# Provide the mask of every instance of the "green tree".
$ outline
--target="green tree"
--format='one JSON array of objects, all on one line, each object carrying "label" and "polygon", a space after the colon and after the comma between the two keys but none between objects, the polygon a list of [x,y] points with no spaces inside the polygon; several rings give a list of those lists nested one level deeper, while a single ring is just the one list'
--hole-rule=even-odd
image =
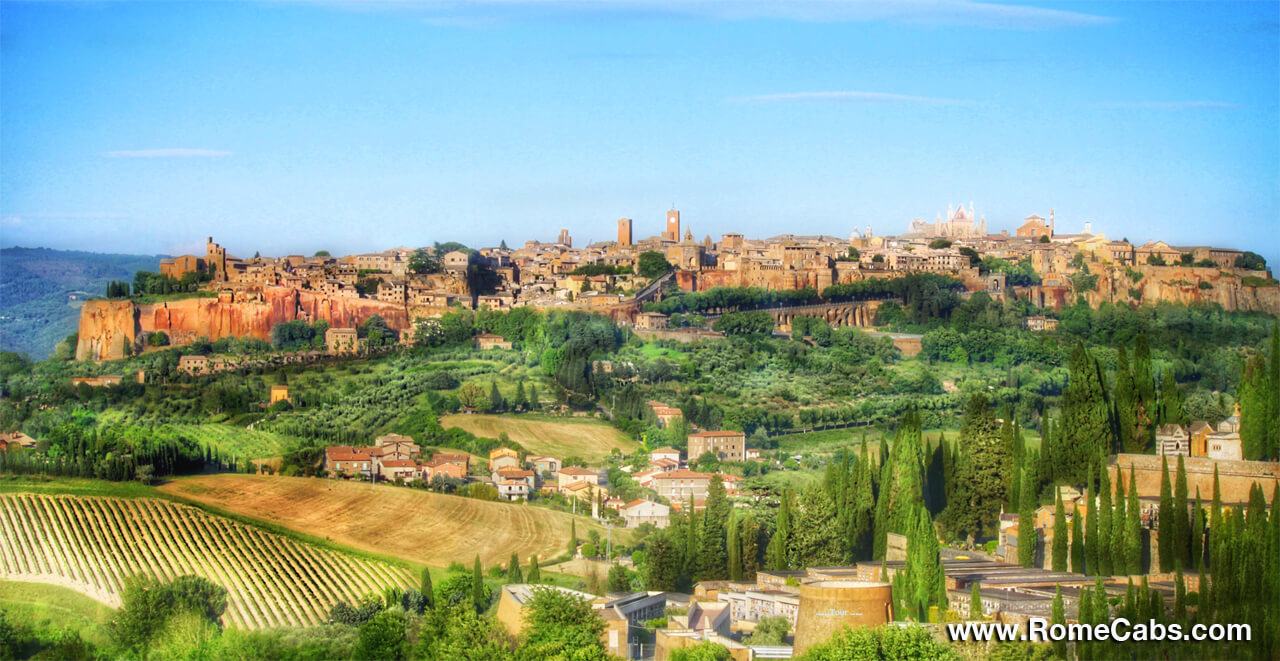
[{"label": "green tree", "polygon": [[576,536],[576,521],[571,521],[571,529],[569,538],[567,544],[567,552],[570,558],[573,558],[577,553],[579,540]]},{"label": "green tree", "polygon": [[672,267],[665,257],[660,252],[652,251],[645,251],[639,255],[636,265],[636,271],[638,275],[647,279],[654,279],[668,272]]},{"label": "green tree", "polygon": [[1070,550],[1071,571],[1077,573],[1086,573],[1084,538],[1082,526],[1081,518],[1076,511],[1072,517],[1071,539]]},{"label": "green tree", "polygon": [[396,660],[405,658],[405,640],[407,620],[405,612],[398,610],[384,610],[378,613],[359,627],[358,641],[354,655],[355,659],[384,660]]},{"label": "green tree", "polygon": [[943,519],[954,534],[966,536],[972,541],[995,523],[1006,496],[1004,476],[1001,472],[1006,463],[1005,452],[999,437],[999,424],[992,414],[984,394],[975,394],[968,402],[962,422],[956,467],[955,493],[948,503]]},{"label": "green tree", "polygon": [[626,568],[619,565],[612,565],[607,576],[607,590],[610,592],[629,592],[631,589],[631,583],[630,576]]},{"label": "green tree", "polygon": [[512,552],[505,574],[505,579],[508,584],[518,584],[524,582],[518,558],[515,552]]},{"label": "green tree", "polygon": [[793,495],[789,488],[784,490],[781,498],[779,511],[775,523],[775,530],[766,549],[766,562],[768,569],[776,571],[788,570],[792,568],[791,559],[792,534],[791,523]]},{"label": "green tree", "polygon": [[766,616],[760,618],[753,633],[745,642],[752,646],[778,646],[783,645],[790,628],[789,620],[785,617],[777,616]]},{"label": "green tree", "polygon": [[444,269],[441,259],[443,253],[426,248],[418,248],[413,252],[408,262],[408,267],[411,272],[419,274],[428,274],[437,273]]},{"label": "green tree", "polygon": [[534,584],[540,583],[541,579],[537,556],[531,556],[529,566],[525,579],[527,583]]},{"label": "green tree", "polygon": [[1140,504],[1137,491],[1135,474],[1131,465],[1131,470],[1126,508],[1125,539],[1125,555],[1127,574],[1132,575],[1141,574],[1143,570],[1142,563],[1142,546],[1141,515]]},{"label": "green tree", "polygon": [[1057,430],[1059,438],[1058,448],[1063,454],[1054,458],[1058,465],[1057,477],[1078,485],[1085,480],[1098,457],[1108,454],[1113,446],[1111,412],[1098,362],[1085,348],[1082,342],[1077,344],[1071,355],[1068,385],[1064,392],[1062,418]]},{"label": "green tree", "polygon": [[827,566],[841,563],[843,557],[843,537],[837,516],[835,504],[826,490],[817,484],[812,484],[802,493],[792,535],[796,567]]},{"label": "green tree", "polygon": [[1052,546],[1052,554],[1051,567],[1052,571],[1059,572],[1067,571],[1068,545],[1068,531],[1061,493],[1055,489],[1056,497],[1054,525],[1053,529],[1054,535]]},{"label": "green tree", "polygon": [[1191,525],[1189,518],[1190,514],[1187,489],[1187,479],[1184,462],[1182,455],[1178,455],[1174,488],[1172,516],[1173,514],[1172,538],[1170,542],[1170,549],[1174,568],[1190,567],[1189,541]]},{"label": "green tree", "polygon": [[522,609],[524,621],[523,643],[518,650],[517,659],[530,661],[548,659],[571,661],[606,661],[608,657],[601,638],[606,624],[596,613],[587,599],[552,587],[536,587]]},{"label": "green tree", "polygon": [[1086,512],[1084,546],[1084,572],[1089,575],[1099,575],[1099,558],[1098,517],[1096,499],[1093,490],[1093,478],[1091,474],[1086,481]]},{"label": "green tree", "polygon": [[709,485],[698,545],[698,580],[722,580],[728,577],[728,570],[726,552],[726,528],[730,510],[722,480],[719,475],[713,475]]},{"label": "green tree", "polygon": [[1184,424],[1183,397],[1182,392],[1178,387],[1172,370],[1164,370],[1159,405],[1160,414],[1159,419],[1160,424]]},{"label": "green tree", "polygon": [[743,580],[755,581],[758,565],[758,541],[759,529],[752,514],[748,514],[741,520],[740,534],[741,551],[740,555],[741,567]]},{"label": "green tree", "polygon": [[1272,391],[1266,362],[1260,354],[1256,354],[1246,362],[1238,389],[1241,421],[1240,432],[1244,460],[1259,460],[1270,454],[1271,420],[1267,417],[1272,414]]},{"label": "green tree", "polygon": [[1098,542],[1097,546],[1098,560],[1098,573],[1105,576],[1113,575],[1113,559],[1111,555],[1111,540],[1113,509],[1111,497],[1111,489],[1106,464],[1104,460],[1099,467],[1099,480],[1098,495],[1099,499],[1098,514]]},{"label": "green tree", "polygon": [[690,646],[673,649],[668,657],[669,661],[729,661],[733,658],[729,649],[724,645],[711,641],[703,641]]},{"label": "green tree", "polygon": [[499,390],[495,381],[493,381],[489,392],[490,410],[496,412],[501,411],[505,409],[505,401]]},{"label": "green tree", "polygon": [[483,579],[483,575],[481,563],[477,553],[474,560],[474,563],[471,582],[471,597],[476,612],[481,613],[488,609],[489,601],[489,593]]},{"label": "green tree", "polygon": [[980,589],[979,582],[975,581],[972,585],[970,598],[969,615],[969,620],[981,620],[985,619]]},{"label": "green tree", "polygon": [[1026,468],[1022,471],[1022,486],[1020,490],[1021,501],[1019,509],[1018,542],[1018,555],[1019,563],[1024,567],[1034,567],[1037,553],[1038,537],[1038,532],[1035,525],[1035,513],[1037,502],[1033,472],[1030,468]]},{"label": "green tree", "polygon": [[1174,558],[1173,545],[1175,538],[1174,507],[1169,478],[1167,456],[1161,455],[1161,482],[1157,524],[1159,533],[1158,538],[1159,566],[1161,572],[1171,572],[1174,568]]},{"label": "green tree", "polygon": [[728,574],[729,579],[735,581],[741,581],[743,574],[741,554],[742,550],[740,535],[740,520],[735,516],[731,515],[728,527],[726,547],[727,554]]},{"label": "green tree", "polygon": [[432,580],[429,568],[425,567],[422,571],[422,577],[420,583],[419,589],[425,600],[427,609],[434,609],[436,604],[434,590],[432,584]]}]

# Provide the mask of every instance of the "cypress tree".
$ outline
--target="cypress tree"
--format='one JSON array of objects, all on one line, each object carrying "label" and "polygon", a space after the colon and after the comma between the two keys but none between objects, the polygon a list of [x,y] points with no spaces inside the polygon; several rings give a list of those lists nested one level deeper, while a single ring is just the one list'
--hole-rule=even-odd
[{"label": "cypress tree", "polygon": [[1085,573],[1086,569],[1085,565],[1084,536],[1081,523],[1081,518],[1077,508],[1073,513],[1072,521],[1070,554],[1071,566],[1071,571],[1077,573]]},{"label": "cypress tree", "polygon": [[1111,538],[1113,509],[1111,499],[1111,490],[1108,472],[1104,463],[1100,466],[1099,480],[1098,539],[1097,551],[1098,555],[1098,573],[1107,577],[1113,574],[1113,565],[1111,553]]},{"label": "cypress tree", "polygon": [[1054,526],[1054,536],[1052,546],[1052,560],[1051,567],[1053,571],[1058,572],[1067,571],[1068,537],[1066,520],[1061,493],[1055,489],[1056,495]]},{"label": "cypress tree", "polygon": [[1205,522],[1203,508],[1199,491],[1197,486],[1191,525],[1189,533],[1190,551],[1190,561],[1187,568],[1200,568],[1203,564],[1203,549]]},{"label": "cypress tree", "polygon": [[967,537],[971,542],[996,520],[1008,492],[1004,484],[1005,476],[1000,473],[1005,463],[1004,450],[999,433],[999,424],[991,413],[985,396],[977,393],[968,401],[960,430],[961,454],[957,462],[956,493],[943,517],[954,534]]},{"label": "cypress tree", "polygon": [[1177,623],[1183,623],[1186,618],[1186,594],[1185,581],[1182,568],[1180,567],[1176,570],[1175,581],[1174,620]]},{"label": "cypress tree", "polygon": [[[1078,602],[1077,606],[1078,614],[1077,618],[1079,623],[1083,625],[1090,625],[1095,624],[1095,620],[1092,610],[1093,601],[1091,595],[1091,588],[1087,585],[1081,587],[1078,597]],[[1076,643],[1077,657],[1082,660],[1093,658],[1091,650],[1092,643],[1086,638]]]},{"label": "cypress tree", "polygon": [[1175,567],[1185,567],[1190,566],[1189,542],[1191,523],[1189,519],[1189,507],[1187,489],[1187,480],[1183,456],[1179,454],[1177,458],[1173,506],[1173,516],[1174,520],[1173,537],[1170,543]]},{"label": "cypress tree", "polygon": [[567,543],[567,553],[571,559],[577,554],[578,541],[576,535],[576,521],[571,520],[571,530],[569,539]]},{"label": "cypress tree", "polygon": [[1002,419],[999,430],[999,445],[1001,452],[999,474],[1003,477],[1005,494],[1004,501],[1008,509],[1015,509],[1021,507],[1021,502],[1017,495],[1020,488],[1022,478],[1019,468],[1015,463],[1015,439],[1011,408],[1007,403],[1001,411]]},{"label": "cypress tree", "polygon": [[1174,527],[1173,502],[1168,471],[1167,456],[1161,455],[1161,488],[1157,522],[1159,566],[1161,572],[1168,572],[1174,569],[1173,555]]},{"label": "cypress tree", "polygon": [[710,481],[705,507],[702,517],[702,523],[698,545],[698,580],[722,580],[728,576],[727,561],[725,549],[726,543],[726,525],[730,512],[722,480],[719,475],[714,475]]},{"label": "cypress tree", "polygon": [[481,563],[477,554],[474,560],[472,579],[472,598],[474,607],[477,613],[482,613],[488,608],[488,600],[485,593]]},{"label": "cypress tree", "polygon": [[984,619],[983,610],[983,606],[980,593],[979,582],[974,582],[971,589],[969,615],[969,620],[980,620]]},{"label": "cypress tree", "polygon": [[[1065,610],[1060,583],[1055,586],[1055,595],[1052,603],[1051,620],[1051,624],[1066,625]],[[1060,640],[1053,643],[1055,657],[1061,659],[1067,659],[1067,648],[1065,640]]]},{"label": "cypress tree", "polygon": [[1114,391],[1114,404],[1116,413],[1117,433],[1122,448],[1127,452],[1139,453],[1143,450],[1142,436],[1136,425],[1137,411],[1139,403],[1126,349],[1122,344],[1118,349],[1117,364],[1117,373]]},{"label": "cypress tree", "polygon": [[1143,432],[1148,428],[1155,415],[1156,392],[1148,342],[1145,334],[1141,333],[1135,339],[1134,363],[1132,372],[1138,401],[1138,414],[1135,418],[1135,425]]},{"label": "cypress tree", "polygon": [[1142,538],[1140,502],[1138,496],[1134,470],[1131,464],[1131,470],[1126,510],[1125,537],[1125,553],[1127,574],[1132,575],[1143,573],[1142,560]]},{"label": "cypress tree", "polygon": [[1071,353],[1069,380],[1063,396],[1063,411],[1059,432],[1062,457],[1055,456],[1066,479],[1076,485],[1087,479],[1097,457],[1109,454],[1114,444],[1110,405],[1107,398],[1099,364],[1080,342]]},{"label": "cypress tree", "polygon": [[731,515],[728,528],[726,548],[727,552],[728,573],[730,580],[737,581],[742,581],[743,575],[741,557],[742,552],[739,529],[739,520],[735,517]]},{"label": "cypress tree", "polygon": [[419,589],[425,600],[427,609],[434,609],[435,605],[435,596],[429,568],[423,568]]},{"label": "cypress tree", "polygon": [[[775,530],[766,549],[766,564],[770,570],[779,571],[790,569],[789,562],[791,539],[791,515],[792,493],[790,489],[786,489],[782,496],[779,510],[775,524]],[[884,557],[882,552],[880,557]]]},{"label": "cypress tree", "polygon": [[1269,397],[1270,407],[1267,416],[1269,423],[1269,440],[1265,457],[1272,459],[1280,459],[1280,320],[1273,320],[1273,329],[1271,337],[1270,364],[1268,379],[1269,385]]},{"label": "cypress tree", "polygon": [[1110,539],[1111,543],[1110,552],[1113,574],[1129,574],[1126,549],[1127,545],[1127,507],[1123,473],[1118,464],[1114,492],[1112,522]]},{"label": "cypress tree", "polygon": [[1092,476],[1090,476],[1089,482],[1086,486],[1086,511],[1084,547],[1084,572],[1089,575],[1100,575],[1099,570],[1098,517],[1096,499],[1092,490]]},{"label": "cypress tree", "polygon": [[506,581],[511,584],[516,584],[523,583],[523,578],[516,552],[512,552],[509,561],[505,577]]},{"label": "cypress tree", "polygon": [[1047,415],[1043,417],[1041,447],[1039,458],[1039,471],[1038,482],[1042,484],[1055,482],[1058,475],[1054,459],[1061,454],[1056,447],[1050,418]]},{"label": "cypress tree", "polygon": [[758,527],[752,515],[748,514],[743,518],[740,535],[741,545],[740,558],[743,580],[755,581],[758,565]]},{"label": "cypress tree", "polygon": [[1160,409],[1161,413],[1160,424],[1182,424],[1183,414],[1183,396],[1176,383],[1172,370],[1164,371],[1160,396]]},{"label": "cypress tree", "polygon": [[1038,534],[1035,524],[1035,512],[1036,500],[1032,472],[1029,468],[1022,471],[1021,503],[1019,509],[1018,542],[1018,553],[1019,563],[1024,567],[1033,567],[1035,563],[1038,541]]},{"label": "cypress tree", "polygon": [[540,579],[541,579],[537,556],[531,556],[529,567],[525,579],[527,583],[534,584],[540,583]]},{"label": "cypress tree", "polygon": [[1257,354],[1245,361],[1242,379],[1238,389],[1241,422],[1240,433],[1244,460],[1258,460],[1269,454],[1270,434],[1270,422],[1266,417],[1272,411],[1271,390],[1268,375],[1268,368],[1262,356]]}]

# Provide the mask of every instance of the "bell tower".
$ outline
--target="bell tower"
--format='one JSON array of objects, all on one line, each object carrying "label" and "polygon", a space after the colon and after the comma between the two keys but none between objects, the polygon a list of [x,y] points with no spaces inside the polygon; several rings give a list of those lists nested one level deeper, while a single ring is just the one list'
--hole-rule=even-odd
[{"label": "bell tower", "polygon": [[663,237],[674,242],[678,242],[681,240],[680,229],[680,212],[673,208],[667,212],[666,219],[666,230]]}]

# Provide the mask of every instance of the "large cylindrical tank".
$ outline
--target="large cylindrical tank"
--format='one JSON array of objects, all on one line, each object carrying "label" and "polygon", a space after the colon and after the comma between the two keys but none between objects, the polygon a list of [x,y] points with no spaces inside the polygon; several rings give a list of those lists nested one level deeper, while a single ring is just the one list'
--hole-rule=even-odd
[{"label": "large cylindrical tank", "polygon": [[850,580],[834,580],[800,585],[799,609],[794,642],[794,651],[797,657],[804,653],[810,646],[824,642],[846,626],[855,628],[879,626],[892,621],[891,588],[890,583]]}]

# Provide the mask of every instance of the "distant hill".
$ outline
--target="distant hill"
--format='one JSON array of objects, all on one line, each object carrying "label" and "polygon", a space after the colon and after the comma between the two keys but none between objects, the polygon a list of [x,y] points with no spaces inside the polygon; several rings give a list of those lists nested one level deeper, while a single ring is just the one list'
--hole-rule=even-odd
[{"label": "distant hill", "polygon": [[113,280],[131,281],[137,270],[158,271],[161,256],[108,254],[35,248],[12,247],[0,250],[0,349],[26,353],[36,360],[43,360],[52,353],[56,344],[77,330],[80,306],[86,298],[103,296],[107,282]]}]

